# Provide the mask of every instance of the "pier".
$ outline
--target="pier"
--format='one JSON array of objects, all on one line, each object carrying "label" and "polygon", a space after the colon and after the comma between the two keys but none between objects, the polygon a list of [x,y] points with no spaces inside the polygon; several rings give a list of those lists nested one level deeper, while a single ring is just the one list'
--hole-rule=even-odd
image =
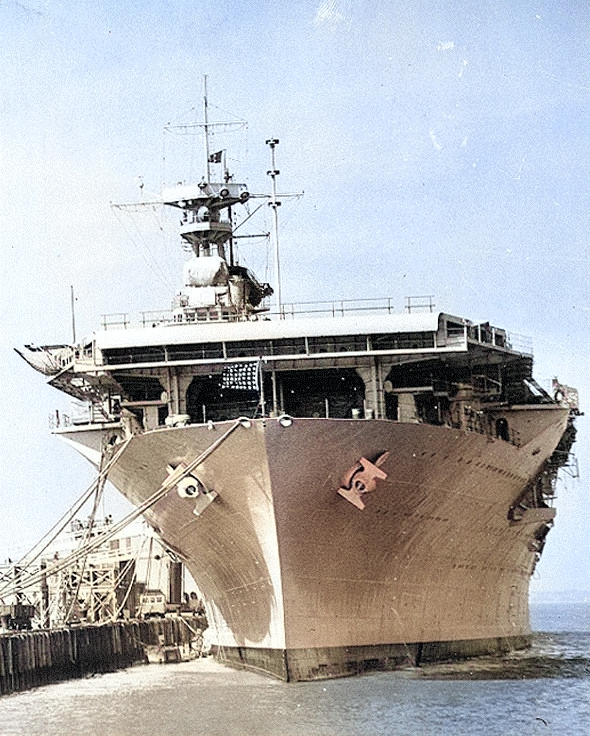
[{"label": "pier", "polygon": [[162,652],[159,661],[179,661],[180,649],[193,650],[195,657],[200,653],[199,632],[207,627],[205,616],[181,616],[159,619],[122,621],[86,626],[74,626],[51,630],[18,631],[0,635],[0,695],[5,695],[60,681],[110,672],[148,661],[148,651]]}]

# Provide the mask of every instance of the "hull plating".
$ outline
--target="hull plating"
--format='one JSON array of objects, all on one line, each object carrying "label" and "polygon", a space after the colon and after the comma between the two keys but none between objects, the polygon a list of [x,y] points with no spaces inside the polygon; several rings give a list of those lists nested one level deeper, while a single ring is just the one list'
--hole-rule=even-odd
[{"label": "hull plating", "polygon": [[[410,651],[415,661],[429,651],[451,654],[501,650],[509,642],[522,645],[528,634],[528,583],[535,561],[534,533],[546,522],[541,518],[512,522],[508,511],[540,470],[563,434],[567,411],[526,408],[509,419],[520,427],[521,447],[472,432],[422,424],[357,420],[297,419],[287,428],[274,419],[258,420],[233,432],[193,473],[219,496],[199,517],[194,514],[195,499],[181,498],[174,489],[145,514],[170,546],[182,557],[208,603],[208,616],[222,654],[231,661],[255,667],[287,679],[307,679],[353,673],[367,668],[358,662],[394,665]],[[135,505],[148,498],[167,476],[167,466],[192,461],[223,433],[229,423],[210,429],[203,425],[158,430],[135,436],[111,472],[110,479]],[[336,493],[344,475],[361,457],[374,458],[387,450],[390,454],[381,468],[387,475],[368,496],[362,512]]]}]

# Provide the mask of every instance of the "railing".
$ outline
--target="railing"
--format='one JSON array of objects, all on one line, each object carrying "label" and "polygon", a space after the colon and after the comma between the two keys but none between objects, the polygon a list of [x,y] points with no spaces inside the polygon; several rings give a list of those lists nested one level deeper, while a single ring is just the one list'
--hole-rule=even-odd
[{"label": "railing", "polygon": [[[533,355],[533,349],[532,338],[527,336],[515,333],[510,333],[487,324],[482,324],[470,325],[467,329],[467,335],[469,340],[482,344],[492,345],[496,347],[504,348],[527,355]],[[450,341],[447,337],[447,345]]]},{"label": "railing", "polygon": [[[392,298],[378,298],[354,300],[331,300],[312,302],[296,302],[283,304],[280,311],[264,311],[264,318],[287,319],[304,316],[338,317],[364,313],[384,313],[391,314],[412,313],[419,311],[433,312],[436,308],[432,296],[407,296],[404,310],[395,309]],[[184,325],[193,325],[198,322],[224,321],[240,321],[243,317],[223,306],[213,310],[215,314],[204,314],[212,308],[194,309],[181,321],[175,321],[173,310],[156,310],[140,312],[140,326],[145,328],[171,324]],[[503,347],[527,355],[533,355],[532,339],[526,336],[480,325],[471,325],[468,329],[468,338],[480,343]],[[125,329],[131,324],[126,313],[102,315],[102,326],[104,330],[113,329]],[[445,343],[447,347],[464,344],[466,334],[448,335]],[[261,319],[255,314],[242,319]],[[202,311],[204,316],[197,313]]]},{"label": "railing", "polygon": [[515,333],[506,333],[507,341],[506,347],[514,351],[527,355],[533,355],[533,343],[531,337]]},{"label": "railing", "polygon": [[119,328],[126,329],[129,324],[128,316],[127,313],[115,313],[111,314],[105,314],[101,315],[102,319],[102,326],[104,330],[115,328]]},{"label": "railing", "polygon": [[142,327],[154,327],[160,324],[164,324],[173,322],[173,314],[171,310],[155,310],[150,311],[144,311],[140,312],[141,318],[141,323]]},{"label": "railing", "polygon": [[[298,316],[313,316],[336,317],[364,313],[382,313],[395,314],[425,311],[433,312],[435,308],[434,296],[405,296],[406,302],[404,309],[394,308],[393,299],[388,297],[350,300],[332,300],[284,303],[279,310],[268,307],[262,308],[266,318],[289,319]],[[176,321],[172,310],[141,311],[140,323],[142,327],[153,327],[164,324],[192,324],[203,320],[199,319],[198,310],[192,309],[186,319]],[[102,329],[127,328],[129,324],[128,315],[123,313],[102,316]],[[220,307],[219,321],[238,321],[243,318],[240,314],[229,313],[228,308]],[[256,313],[252,317],[243,319],[256,319]]]},{"label": "railing", "polygon": [[417,311],[428,311],[432,313],[435,307],[434,299],[434,295],[426,295],[424,296],[409,296],[405,297],[406,302],[405,309],[406,312],[411,313]]},{"label": "railing", "polygon": [[[264,312],[265,318],[286,319],[307,315],[336,317],[367,312],[401,313],[402,309],[395,309],[391,298],[378,298],[359,300],[336,300],[312,302],[294,302],[281,305],[280,312],[269,309],[258,310]],[[212,311],[211,308],[191,309],[183,321],[175,321],[173,310],[157,310],[140,312],[140,327],[153,327],[166,324],[193,324],[203,321],[237,321],[241,320],[241,315],[235,313],[228,308],[220,307],[216,319],[211,315],[206,319],[201,317],[200,312]],[[102,326],[103,330],[114,329],[125,329],[131,324],[126,313],[102,315]],[[256,313],[249,319],[256,319]]]},{"label": "railing", "polygon": [[60,410],[56,410],[55,412],[48,415],[48,420],[50,432],[60,428],[68,427],[72,427],[72,421],[70,416],[66,414],[58,412]]},{"label": "railing", "polygon": [[82,520],[75,518],[70,522],[70,532],[75,533],[79,533],[91,530],[97,533],[101,533],[107,530],[107,529],[113,522],[112,516],[108,516],[103,519],[90,519],[82,521]]},{"label": "railing", "polygon": [[[394,308],[391,298],[379,298],[375,299],[349,300],[333,300],[313,302],[305,302],[289,303],[281,305],[280,318],[289,318],[301,315],[320,315],[336,317],[363,312],[381,312],[394,313],[401,311]],[[279,316],[278,312],[271,312],[271,316]]]},{"label": "railing", "polygon": [[101,405],[96,405],[92,403],[83,404],[74,402],[71,408],[72,414],[66,414],[58,410],[48,415],[49,428],[51,432],[61,429],[79,426],[97,424],[103,424],[117,421],[117,419],[107,414]]}]

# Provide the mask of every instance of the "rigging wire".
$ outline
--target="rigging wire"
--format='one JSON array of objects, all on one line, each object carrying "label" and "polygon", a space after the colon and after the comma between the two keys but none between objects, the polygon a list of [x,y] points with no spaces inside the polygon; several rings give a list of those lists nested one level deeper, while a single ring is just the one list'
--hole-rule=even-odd
[{"label": "rigging wire", "polygon": [[[170,217],[170,212],[163,207],[158,212],[154,206],[151,210],[159,233],[161,237],[167,262],[171,262],[178,259],[179,253],[176,240],[177,236],[174,237],[174,248],[172,245],[173,238],[171,237],[167,228],[167,217]],[[185,245],[189,245],[190,252],[192,252],[190,245],[181,239],[181,247],[183,250]],[[176,281],[177,275],[175,273],[174,280]],[[173,292],[176,287],[172,287]]]},{"label": "rigging wire", "polygon": [[[140,253],[146,264],[159,279],[160,279],[167,289],[174,290],[174,286],[170,281],[166,274],[151,251],[143,235],[139,229],[136,222],[133,220],[134,227],[141,241],[139,244],[118,214],[115,209],[112,209],[117,220],[133,244]],[[152,259],[153,263],[149,261],[142,249],[142,245]]]},{"label": "rigging wire", "polygon": [[[197,153],[195,139],[201,137],[205,130],[205,122],[180,122],[190,114],[192,121],[197,119],[196,107],[192,107],[177,118],[178,123],[169,123],[164,127],[163,134],[162,185],[167,180],[166,170],[169,166],[171,152],[166,143],[166,134],[175,136],[176,140],[186,138],[187,140],[178,144],[190,147],[189,154],[182,157],[185,176],[192,173],[199,177],[198,166],[203,163],[203,156]],[[245,130],[245,137],[246,159],[248,155],[248,122],[232,113],[208,101],[208,107],[213,108],[227,116],[229,120],[217,122],[209,122],[206,126],[209,141],[212,145],[216,138],[221,142],[214,145],[223,147],[225,134],[230,134]],[[242,160],[232,156],[233,162]],[[187,173],[187,157],[189,164]]]},{"label": "rigging wire", "polygon": [[237,224],[233,231],[235,233],[243,225],[249,220],[267,203],[264,201],[260,204],[242,220]]},{"label": "rigging wire", "polygon": [[172,488],[183,478],[187,476],[224,442],[226,438],[242,424],[238,419],[216,440],[196,458],[187,465],[179,475],[171,474],[160,486],[157,490],[120,521],[113,524],[108,532],[105,532],[92,540],[84,547],[71,553],[61,560],[56,561],[52,566],[30,574],[23,580],[13,581],[12,586],[6,586],[0,590],[0,594],[7,596],[15,594],[21,590],[39,583],[43,576],[49,576],[61,571],[70,566],[84,555],[96,550],[108,541],[169,493]]},{"label": "rigging wire", "polygon": [[[147,558],[147,562],[145,579],[146,583],[147,589],[150,589],[150,580],[152,563],[152,559],[154,538],[153,536],[150,536],[150,541]],[[143,611],[143,602],[140,598],[140,602],[138,614],[139,616]]]},{"label": "rigging wire", "polygon": [[69,622],[73,612],[75,603],[77,602],[80,590],[82,585],[83,579],[86,569],[88,554],[83,558],[82,565],[82,569],[78,573],[78,578],[75,592],[70,595],[70,601],[65,614],[64,615],[64,624]]},{"label": "rigging wire", "polygon": [[50,621],[54,620],[57,616],[57,611],[58,613],[60,601],[59,596],[54,596],[50,598],[49,608],[48,606],[47,615]]},{"label": "rigging wire", "polygon": [[147,539],[144,538],[134,557],[132,557],[120,572],[114,584],[114,590],[116,591],[133,565],[133,573],[130,580],[125,594],[119,606],[115,608],[110,619],[114,621],[118,618],[126,603],[130,595],[133,585],[137,578],[137,564],[139,560]]},{"label": "rigging wire", "polygon": [[[222,108],[218,105],[208,100],[208,106],[214,108],[225,115],[236,118],[232,123],[247,127],[248,124],[246,120],[237,116],[233,113],[226,110]],[[213,126],[216,123],[212,123]]]},{"label": "rigging wire", "polygon": [[[24,554],[16,564],[16,566],[21,566],[30,565],[40,557],[55,540],[72,520],[78,512],[89,499],[102,479],[106,479],[107,475],[111,468],[118,460],[132,438],[132,435],[124,440],[110,460],[106,464],[97,477],[73,505],[28,552]],[[39,549],[40,545],[44,545]]]},{"label": "rigging wire", "polygon": [[[88,518],[88,525],[80,541],[79,547],[83,547],[91,536],[95,523],[96,515],[100,503],[104,496],[104,490],[106,481],[106,477],[102,471],[105,461],[105,450],[104,439],[99,470],[99,479],[95,489],[95,496],[92,509]],[[65,616],[66,623],[70,620],[82,583],[88,560],[88,554],[82,558],[82,568],[80,572],[75,593],[72,595],[69,607]]]},{"label": "rigging wire", "polygon": [[271,235],[267,235],[265,244],[266,246],[265,267],[264,271],[265,277],[265,281],[270,282],[270,265],[272,253],[272,242],[270,236]]}]

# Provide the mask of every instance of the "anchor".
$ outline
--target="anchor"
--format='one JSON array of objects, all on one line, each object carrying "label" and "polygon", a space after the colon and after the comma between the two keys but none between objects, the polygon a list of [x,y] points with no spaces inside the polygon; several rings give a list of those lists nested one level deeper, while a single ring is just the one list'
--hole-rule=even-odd
[{"label": "anchor", "polygon": [[378,480],[385,480],[388,474],[380,470],[380,466],[386,461],[389,456],[390,452],[384,452],[376,459],[374,463],[363,457],[344,475],[341,487],[336,491],[348,501],[361,510],[365,509],[365,504],[362,497],[367,493],[375,490]]}]

